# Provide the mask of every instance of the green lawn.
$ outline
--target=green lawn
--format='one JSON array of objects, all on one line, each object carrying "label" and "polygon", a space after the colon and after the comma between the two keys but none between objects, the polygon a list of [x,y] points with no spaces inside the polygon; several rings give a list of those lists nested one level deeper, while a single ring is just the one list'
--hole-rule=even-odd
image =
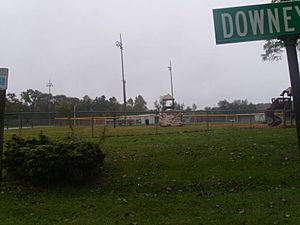
[{"label": "green lawn", "polygon": [[[151,225],[155,224],[176,225],[193,225],[226,224],[230,225],[257,224],[300,224],[300,175],[299,152],[297,147],[295,130],[278,128],[272,129],[241,129],[233,127],[209,130],[198,129],[186,127],[171,134],[130,136],[124,137],[106,137],[103,147],[107,155],[102,178],[98,180],[96,184],[79,187],[66,187],[30,188],[5,183],[2,187],[0,195],[0,224],[6,225],[33,224],[74,224],[78,225],[95,224]],[[44,129],[44,133],[54,137],[61,136],[53,129]],[[36,135],[38,130],[24,129],[22,135]],[[8,131],[5,137],[7,141],[12,131]]]}]

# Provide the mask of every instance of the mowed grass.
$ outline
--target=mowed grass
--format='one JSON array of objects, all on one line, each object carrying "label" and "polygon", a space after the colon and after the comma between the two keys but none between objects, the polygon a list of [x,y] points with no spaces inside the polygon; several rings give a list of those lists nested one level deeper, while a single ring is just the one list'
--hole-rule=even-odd
[{"label": "mowed grass", "polygon": [[[297,146],[295,130],[278,128],[272,129],[244,129],[231,127],[193,132],[187,127],[171,134],[112,137],[106,138],[103,147],[107,156],[102,176],[95,183],[78,187],[65,187],[31,188],[13,185],[6,182],[1,188],[0,201],[0,224],[7,225],[26,224],[105,224],[144,225],[163,224],[167,225],[224,224],[232,225],[245,224],[300,224],[300,175],[299,152]],[[44,133],[57,138],[54,129],[44,129]],[[37,134],[30,129],[24,130],[23,136]]]}]

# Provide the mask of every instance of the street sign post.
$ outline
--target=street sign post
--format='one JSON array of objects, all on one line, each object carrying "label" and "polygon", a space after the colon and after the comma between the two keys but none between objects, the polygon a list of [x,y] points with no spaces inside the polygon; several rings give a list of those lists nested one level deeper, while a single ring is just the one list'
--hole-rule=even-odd
[{"label": "street sign post", "polygon": [[296,121],[298,144],[298,148],[300,152],[300,82],[299,65],[297,55],[297,41],[300,37],[300,0],[276,3],[229,8],[217,9],[213,10],[216,42],[218,44],[222,44],[271,39],[279,39],[283,41],[287,50],[287,54],[290,77]]},{"label": "street sign post", "polygon": [[4,117],[5,105],[6,95],[6,91],[8,84],[8,69],[6,68],[0,68],[0,182],[2,182],[2,176],[3,158],[3,145],[4,127]]},{"label": "street sign post", "polygon": [[215,9],[213,11],[215,30],[216,43],[221,44],[250,41],[259,40],[263,40],[281,37],[282,36],[298,34],[300,33],[300,1],[288,1],[290,2],[285,2],[238,7]]}]

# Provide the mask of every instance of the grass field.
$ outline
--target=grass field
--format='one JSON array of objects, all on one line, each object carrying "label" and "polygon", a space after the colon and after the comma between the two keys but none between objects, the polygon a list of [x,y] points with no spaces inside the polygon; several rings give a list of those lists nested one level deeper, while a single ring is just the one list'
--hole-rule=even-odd
[{"label": "grass field", "polygon": [[[207,130],[184,127],[171,134],[149,135],[143,135],[139,132],[139,136],[107,137],[103,145],[104,150],[107,156],[103,172],[103,177],[93,184],[79,187],[64,187],[32,188],[6,183],[1,187],[0,200],[0,224],[7,225],[47,224],[106,225],[114,224],[135,225],[161,224],[170,225],[193,225],[226,224],[230,225],[257,224],[300,224],[300,175],[299,152],[297,147],[295,130],[278,128],[272,129],[250,129],[231,127]],[[54,137],[62,136],[56,128],[48,129],[44,128],[44,133]],[[35,135],[40,131],[36,129],[23,129],[22,136]],[[16,131],[10,131],[5,134],[6,140]],[[122,132],[131,133],[124,127]]]}]

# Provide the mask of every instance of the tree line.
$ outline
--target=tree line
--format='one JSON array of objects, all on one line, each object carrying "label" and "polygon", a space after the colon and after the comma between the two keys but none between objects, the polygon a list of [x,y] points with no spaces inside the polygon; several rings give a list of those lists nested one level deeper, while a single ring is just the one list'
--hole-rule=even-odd
[{"label": "tree line", "polygon": [[230,102],[226,100],[222,100],[217,103],[217,106],[213,107],[205,107],[205,111],[229,111],[233,113],[245,112],[247,111],[251,112],[256,111],[261,111],[266,110],[269,106],[270,108],[271,103],[262,103],[254,104],[246,99],[244,100],[234,100],[231,102]]},{"label": "tree line", "polygon": [[[53,95],[48,93],[44,93],[38,90],[29,89],[20,93],[20,98],[14,93],[8,93],[6,97],[6,113],[23,112],[53,112],[59,116],[72,116],[74,111],[79,112],[89,112],[93,111],[110,112],[120,112],[124,111],[124,105],[118,101],[115,97],[110,97],[108,98],[104,95],[97,97],[93,99],[87,95],[83,96],[81,99],[76,97],[69,97],[65,95]],[[129,98],[126,103],[126,112],[144,112],[149,111],[146,101],[142,95],[139,95],[134,98]],[[193,107],[187,106],[183,103],[179,103],[175,101],[174,104],[174,109],[182,111],[196,111],[197,107],[194,103],[192,106]],[[154,101],[154,110],[160,111],[162,107],[162,101]]]},{"label": "tree line", "polygon": [[[44,93],[38,90],[29,89],[20,93],[20,97],[19,99],[15,93],[8,93],[6,97],[6,105],[5,109],[6,113],[19,112],[46,112],[50,111],[55,113],[60,116],[71,116],[74,110],[83,112],[98,111],[105,112],[124,111],[123,104],[119,103],[115,97],[110,97],[108,98],[104,95],[100,96],[93,99],[86,95],[81,98],[73,97],[69,97],[65,95],[53,95],[48,93]],[[129,98],[126,105],[126,109],[128,112],[133,111],[143,112],[148,110],[147,103],[144,98],[140,95],[139,95],[133,99]]]},{"label": "tree line", "polygon": [[[89,112],[93,111],[102,112],[122,112],[124,109],[124,105],[118,101],[115,97],[110,97],[108,98],[104,95],[93,99],[86,95],[81,98],[73,97],[69,97],[65,95],[53,95],[48,93],[44,93],[38,90],[28,89],[28,90],[21,92],[19,99],[15,93],[8,93],[6,97],[6,113],[23,112],[52,112],[59,116],[72,116],[74,111],[79,112]],[[217,106],[204,108],[205,111],[223,111],[240,112],[248,110],[249,111],[261,111],[267,109],[270,105],[270,103],[264,103],[254,104],[245,100],[234,100],[230,102],[226,100],[220,100],[217,104]],[[146,101],[142,95],[139,95],[134,98],[128,98],[126,105],[126,112],[144,112],[149,111]],[[197,111],[197,107],[194,103],[191,108],[183,103],[177,103],[175,100],[173,109],[181,111]],[[162,107],[162,101],[154,101],[154,110],[160,111]]]}]

